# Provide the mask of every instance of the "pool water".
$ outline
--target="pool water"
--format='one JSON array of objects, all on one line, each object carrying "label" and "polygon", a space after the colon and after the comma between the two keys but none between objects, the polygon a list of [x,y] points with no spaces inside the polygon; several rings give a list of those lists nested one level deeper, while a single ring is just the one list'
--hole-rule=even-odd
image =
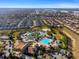
[{"label": "pool water", "polygon": [[48,38],[44,38],[40,40],[40,43],[45,44],[49,44],[53,41],[52,40]]}]

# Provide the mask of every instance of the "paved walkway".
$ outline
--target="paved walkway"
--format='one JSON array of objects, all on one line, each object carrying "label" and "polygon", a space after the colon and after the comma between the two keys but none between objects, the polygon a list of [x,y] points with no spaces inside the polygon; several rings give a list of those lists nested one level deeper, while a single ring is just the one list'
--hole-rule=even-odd
[{"label": "paved walkway", "polygon": [[62,29],[62,32],[68,36],[72,41],[72,45],[73,47],[72,48],[74,57],[77,59],[79,59],[79,35],[75,33],[69,29],[65,27]]}]

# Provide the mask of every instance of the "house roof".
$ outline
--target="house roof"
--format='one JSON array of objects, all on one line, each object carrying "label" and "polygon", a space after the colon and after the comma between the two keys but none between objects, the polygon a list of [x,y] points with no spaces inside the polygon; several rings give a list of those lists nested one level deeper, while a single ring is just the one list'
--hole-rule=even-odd
[{"label": "house roof", "polygon": [[21,42],[16,46],[14,46],[15,49],[19,49],[22,50],[23,48],[26,44],[27,43]]}]

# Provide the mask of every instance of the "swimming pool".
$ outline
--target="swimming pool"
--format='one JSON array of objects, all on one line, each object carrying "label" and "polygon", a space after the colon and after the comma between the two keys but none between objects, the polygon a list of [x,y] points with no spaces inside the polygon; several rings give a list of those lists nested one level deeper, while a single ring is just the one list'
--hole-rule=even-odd
[{"label": "swimming pool", "polygon": [[51,39],[47,38],[42,38],[40,41],[40,43],[45,44],[49,44],[53,41]]}]

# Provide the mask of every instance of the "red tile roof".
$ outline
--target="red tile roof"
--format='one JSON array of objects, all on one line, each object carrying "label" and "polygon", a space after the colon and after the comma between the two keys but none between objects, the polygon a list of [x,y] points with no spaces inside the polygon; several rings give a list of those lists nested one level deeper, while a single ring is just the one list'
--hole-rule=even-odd
[{"label": "red tile roof", "polygon": [[22,50],[22,48],[27,44],[23,42],[21,42],[16,46],[13,48]]}]

